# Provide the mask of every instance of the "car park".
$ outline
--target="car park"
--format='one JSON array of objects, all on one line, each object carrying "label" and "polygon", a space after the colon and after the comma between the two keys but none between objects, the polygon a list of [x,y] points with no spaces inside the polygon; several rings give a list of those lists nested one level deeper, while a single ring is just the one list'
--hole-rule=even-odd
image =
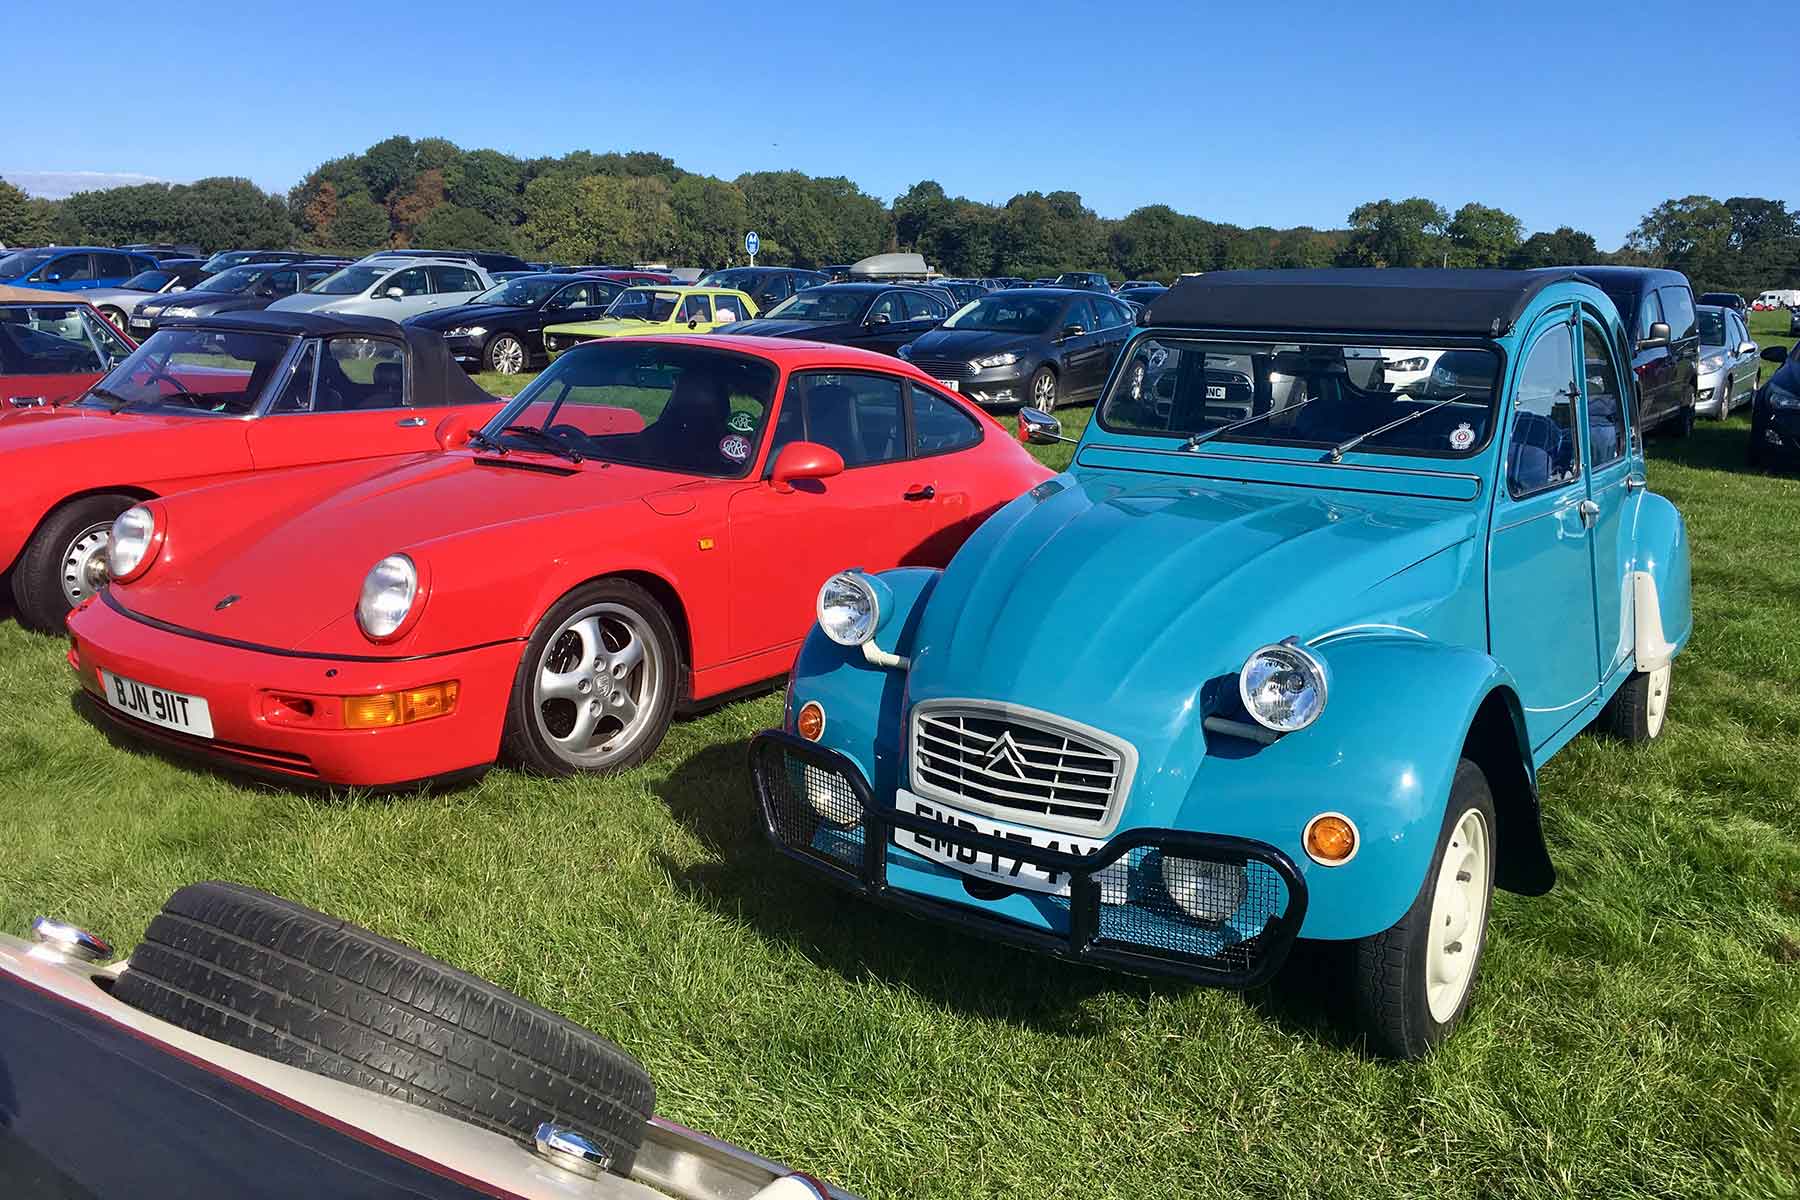
[{"label": "car park", "polygon": [[483,768],[500,756],[543,774],[620,770],[645,760],[661,741],[676,708],[781,676],[809,623],[816,587],[848,552],[872,565],[942,564],[989,513],[1049,474],[989,418],[893,359],[845,348],[716,335],[602,340],[567,351],[459,448],[400,464],[370,464],[223,484],[135,507],[114,525],[111,586],[70,616],[77,675],[101,714],[135,733],[224,764],[332,784],[389,785]]},{"label": "car park", "polygon": [[1701,304],[1696,312],[1700,335],[1698,390],[1698,412],[1710,417],[1727,418],[1739,404],[1750,399],[1757,385],[1760,368],[1759,347],[1750,337],[1743,319],[1735,309]]},{"label": "car park", "polygon": [[1607,266],[1584,266],[1578,269],[1613,300],[1633,342],[1633,369],[1641,399],[1640,428],[1646,431],[1665,428],[1679,437],[1692,431],[1698,404],[1699,331],[1691,287],[1682,273],[1665,269]]},{"label": "car park", "polygon": [[754,300],[759,311],[766,312],[803,289],[819,286],[830,281],[824,272],[786,267],[740,267],[712,271],[701,276],[697,282],[699,286],[724,288],[744,292]]},{"label": "car park", "polygon": [[69,302],[0,302],[0,426],[25,410],[66,404],[80,397],[111,368],[128,356],[135,346],[91,306],[76,299]]},{"label": "car park", "polygon": [[542,332],[551,323],[601,319],[607,306],[625,287],[620,283],[584,275],[531,273],[498,284],[462,305],[435,310],[410,319],[409,324],[441,333],[453,358],[467,368],[509,375],[541,367],[547,359]]},{"label": "car park", "polygon": [[900,353],[926,373],[988,407],[1035,405],[1046,410],[1094,396],[1099,391],[1136,318],[1134,310],[1123,301],[1088,290],[1031,288],[990,293],[906,346]]},{"label": "car park", "polygon": [[93,306],[121,332],[126,331],[130,316],[140,305],[153,296],[184,291],[206,277],[199,258],[177,259],[160,260],[155,267],[148,268],[132,276],[116,287],[87,289],[81,299]]},{"label": "car park", "polygon": [[1747,453],[1748,462],[1753,466],[1762,467],[1800,468],[1800,356],[1780,345],[1762,348],[1762,360],[1778,365],[1777,369],[1753,393],[1752,422]]},{"label": "car park", "polygon": [[[1611,300],[1578,271],[1218,272],[1176,287],[1149,309],[1065,473],[1020,497],[983,525],[944,570],[842,571],[820,589],[817,621],[791,673],[782,729],[759,734],[750,751],[766,832],[784,853],[850,890],[931,920],[1081,962],[1238,988],[1271,980],[1297,938],[1338,943],[1345,953],[1321,956],[1321,988],[1344,995],[1358,1034],[1380,1053],[1414,1058],[1443,1040],[1467,1012],[1484,947],[1493,887],[1540,895],[1556,880],[1539,813],[1537,771],[1591,724],[1638,743],[1664,731],[1673,663],[1693,632],[1688,541],[1679,511],[1646,485],[1626,335]],[[1461,355],[1454,392],[1371,390],[1355,384],[1345,359],[1374,335],[1381,358]],[[1220,413],[1219,369],[1247,371],[1250,414]],[[1171,403],[1151,406],[1131,384],[1138,362],[1173,380]],[[1033,440],[1061,439],[1054,418],[1031,409],[1020,431]]]},{"label": "car park", "polygon": [[905,284],[846,282],[805,289],[766,314],[726,328],[735,335],[804,339],[891,354],[942,323],[953,309],[936,291]]},{"label": "car park", "polygon": [[127,332],[141,342],[166,322],[265,309],[312,286],[343,268],[340,262],[274,262],[247,264],[231,267],[202,279],[185,290],[142,299],[128,318]]},{"label": "car park", "polygon": [[114,519],[136,504],[234,476],[436,450],[443,423],[480,424],[499,402],[481,390],[450,360],[440,337],[377,319],[333,315],[248,312],[173,322],[158,330],[72,405],[28,408],[0,424],[0,477],[7,479],[8,503],[0,512],[0,567],[9,573],[17,617],[29,627],[50,631],[107,579],[106,551]]},{"label": "car park", "polygon": [[53,247],[44,249],[24,250],[0,256],[0,286],[65,292],[117,286],[142,271],[155,268],[157,260],[148,255],[128,252],[105,247]]},{"label": "car park", "polygon": [[[208,882],[185,886],[169,897],[127,959],[102,938],[69,922],[38,917],[28,940],[0,933],[0,1077],[7,1079],[4,1160],[12,1200],[142,1200],[146,1197],[256,1196],[262,1200],[389,1196],[434,1200],[855,1200],[837,1188],[655,1115],[656,1084],[638,1060],[607,1039],[411,947],[274,895],[237,884]],[[452,1048],[419,1070],[422,1045]],[[98,1144],[131,1145],[130,1153],[94,1153]]]},{"label": "car park", "polygon": [[494,285],[484,269],[470,261],[425,259],[395,256],[366,259],[343,267],[300,291],[271,302],[271,310],[295,312],[327,312],[376,316],[397,322],[436,309],[465,304]]},{"label": "car park", "polygon": [[546,352],[553,356],[584,341],[602,338],[670,332],[708,332],[757,315],[757,307],[747,294],[730,289],[656,285],[630,287],[618,293],[598,318],[589,321],[559,323],[545,326],[543,342]]}]

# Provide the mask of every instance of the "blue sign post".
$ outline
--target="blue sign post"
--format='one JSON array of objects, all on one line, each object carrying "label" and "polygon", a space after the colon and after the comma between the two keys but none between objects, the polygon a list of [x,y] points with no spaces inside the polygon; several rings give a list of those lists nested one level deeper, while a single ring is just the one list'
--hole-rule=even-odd
[{"label": "blue sign post", "polygon": [[744,240],[744,247],[749,257],[751,266],[755,266],[755,258],[758,252],[760,244],[759,234],[753,230],[746,233]]}]

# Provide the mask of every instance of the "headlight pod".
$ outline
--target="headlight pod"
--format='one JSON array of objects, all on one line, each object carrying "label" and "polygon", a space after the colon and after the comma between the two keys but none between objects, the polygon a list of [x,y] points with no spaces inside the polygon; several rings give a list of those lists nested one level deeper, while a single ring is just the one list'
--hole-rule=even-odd
[{"label": "headlight pod", "polygon": [[376,641],[391,641],[409,630],[423,604],[424,587],[418,567],[406,554],[394,554],[381,559],[365,576],[356,610],[357,621],[365,636]]},{"label": "headlight pod", "polygon": [[160,551],[165,535],[164,522],[159,519],[159,511],[148,506],[140,505],[128,509],[117,517],[112,526],[106,551],[106,563],[109,577],[113,582],[126,583],[138,578],[147,572]]},{"label": "headlight pod", "polygon": [[859,568],[832,575],[821,587],[816,604],[818,624],[831,640],[843,646],[859,646],[873,639],[891,605],[891,594],[885,585]]},{"label": "headlight pod", "polygon": [[1291,733],[1305,728],[1316,720],[1325,707],[1328,690],[1328,675],[1323,662],[1301,647],[1296,639],[1289,638],[1280,643],[1263,646],[1251,654],[1240,672],[1239,693],[1245,709],[1256,722],[1277,733]]},{"label": "headlight pod", "polygon": [[1012,365],[1019,361],[1020,355],[1016,352],[1004,352],[981,357],[971,361],[971,367],[978,370],[1002,367]]},{"label": "headlight pod", "polygon": [[1800,394],[1771,383],[1768,387],[1768,397],[1771,407],[1775,409],[1786,410],[1800,409]]},{"label": "headlight pod", "polygon": [[197,315],[197,309],[190,307],[170,307],[163,310],[163,315],[168,318],[190,318]]},{"label": "headlight pod", "polygon": [[444,334],[445,338],[464,337],[476,337],[484,335],[487,331],[485,327],[478,325],[470,325],[468,326],[458,326],[447,330]]},{"label": "headlight pod", "polygon": [[1428,364],[1428,360],[1424,355],[1384,361],[1384,369],[1404,373],[1418,372],[1425,370]]},{"label": "headlight pod", "polygon": [[1701,358],[1699,362],[1699,369],[1703,372],[1713,372],[1722,368],[1726,357],[1722,354],[1715,354]]}]

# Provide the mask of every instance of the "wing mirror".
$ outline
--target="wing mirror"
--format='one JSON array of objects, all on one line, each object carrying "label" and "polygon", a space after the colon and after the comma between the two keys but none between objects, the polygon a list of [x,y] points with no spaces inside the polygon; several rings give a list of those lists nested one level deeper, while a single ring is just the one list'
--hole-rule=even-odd
[{"label": "wing mirror", "polygon": [[687,323],[688,330],[697,330],[699,323],[698,318],[690,318]]},{"label": "wing mirror", "polygon": [[1755,354],[1758,349],[1757,343],[1746,341],[1739,345],[1736,352],[1740,355],[1744,355]]},{"label": "wing mirror", "polygon": [[403,298],[405,292],[398,286],[386,289],[382,294],[387,298],[394,300],[399,300]]},{"label": "wing mirror", "polygon": [[1760,356],[1763,360],[1773,363],[1780,364],[1785,362],[1788,356],[1788,351],[1786,347],[1779,345],[1773,345],[1761,350]]},{"label": "wing mirror", "polygon": [[771,474],[771,480],[776,490],[782,492],[792,492],[796,481],[825,479],[842,473],[846,466],[838,452],[821,444],[802,441],[791,443],[783,448],[777,456]]},{"label": "wing mirror", "polygon": [[884,326],[890,324],[891,318],[886,314],[874,314],[868,318],[865,324],[870,327],[875,327]]},{"label": "wing mirror", "polygon": [[467,413],[453,413],[440,420],[434,431],[434,437],[440,448],[447,450],[466,444],[472,431],[472,425]]},{"label": "wing mirror", "polygon": [[1065,338],[1072,338],[1082,336],[1086,331],[1083,325],[1076,323],[1065,325],[1062,330],[1062,336]]},{"label": "wing mirror", "polygon": [[1671,329],[1667,323],[1658,321],[1651,324],[1647,336],[1636,343],[1636,350],[1646,350],[1664,347],[1668,345],[1671,337]]},{"label": "wing mirror", "polygon": [[1059,421],[1047,412],[1031,407],[1020,408],[1018,419],[1018,439],[1021,443],[1043,445],[1076,441],[1063,435]]}]

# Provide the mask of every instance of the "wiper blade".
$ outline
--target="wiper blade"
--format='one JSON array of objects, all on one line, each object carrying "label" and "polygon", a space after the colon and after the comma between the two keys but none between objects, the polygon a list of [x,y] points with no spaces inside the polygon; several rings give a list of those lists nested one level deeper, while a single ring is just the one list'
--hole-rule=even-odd
[{"label": "wiper blade", "polygon": [[1261,421],[1280,413],[1293,413],[1311,403],[1319,397],[1312,396],[1304,399],[1298,403],[1279,409],[1274,408],[1219,426],[1193,434],[1184,445],[1183,450],[1192,450],[1214,438]]},{"label": "wiper blade", "polygon": [[584,461],[584,456],[557,437],[537,427],[526,425],[509,425],[503,428],[502,432],[531,438],[550,452],[573,463],[578,464]]},{"label": "wiper blade", "polygon": [[1466,398],[1468,393],[1464,392],[1438,402],[1426,408],[1416,410],[1337,445],[1328,451],[1323,461],[1334,463],[1340,462],[1344,454],[1356,448],[1369,439],[1400,427],[1450,404]]},{"label": "wiper blade", "polygon": [[507,447],[490,437],[480,430],[474,430],[469,433],[467,441],[470,445],[487,447],[502,456],[508,453]]}]

